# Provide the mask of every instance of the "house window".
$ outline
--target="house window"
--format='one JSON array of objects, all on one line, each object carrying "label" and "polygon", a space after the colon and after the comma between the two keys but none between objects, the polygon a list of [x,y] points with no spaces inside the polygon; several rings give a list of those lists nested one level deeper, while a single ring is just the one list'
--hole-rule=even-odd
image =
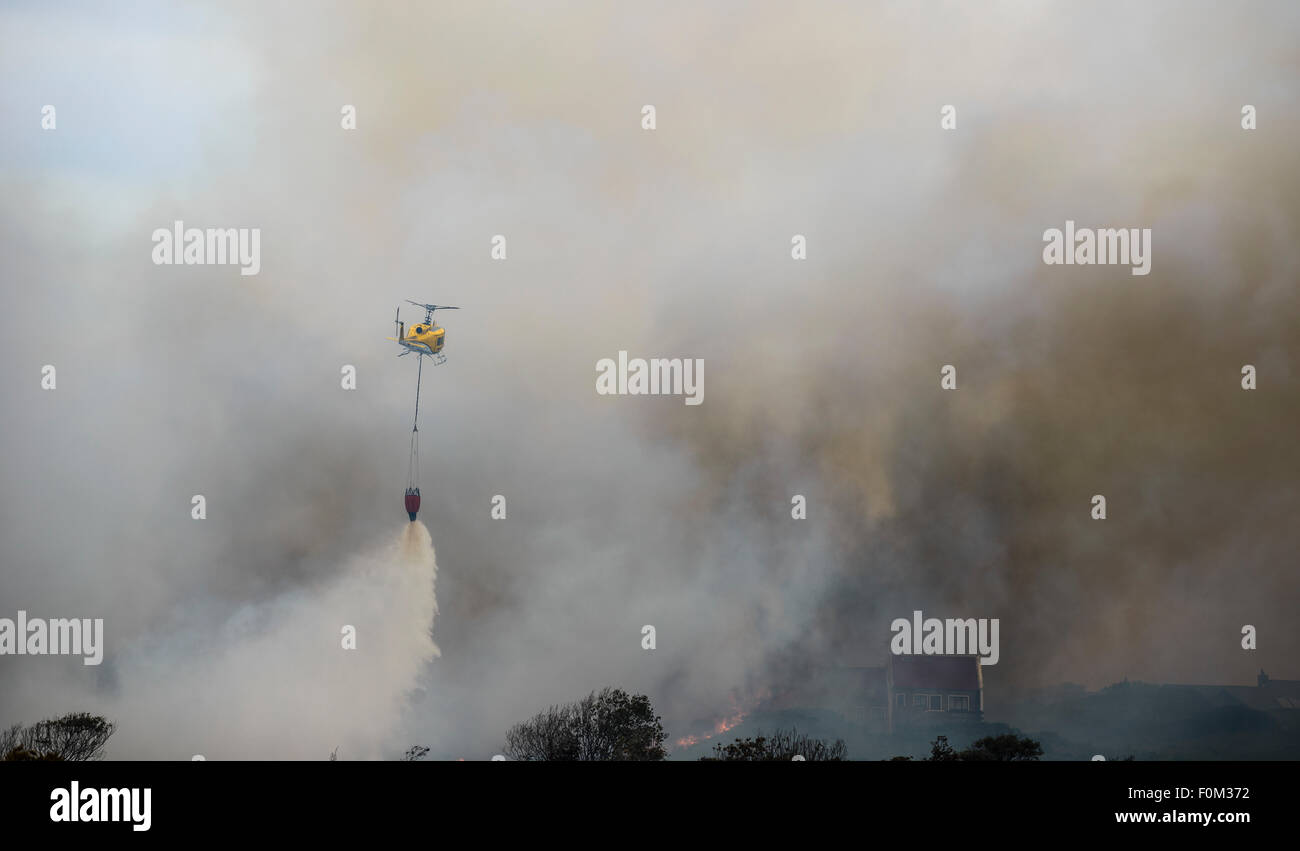
[{"label": "house window", "polygon": [[914,695],[913,706],[918,709],[925,709],[927,702],[927,695],[919,694]]},{"label": "house window", "polygon": [[965,695],[949,695],[949,710],[963,712],[969,711],[969,696]]},{"label": "house window", "polygon": [[896,696],[896,704],[899,709],[905,709],[907,705],[907,696],[905,693],[901,693]]},{"label": "house window", "polygon": [[931,695],[929,701],[929,709],[932,711],[942,711],[942,695]]}]

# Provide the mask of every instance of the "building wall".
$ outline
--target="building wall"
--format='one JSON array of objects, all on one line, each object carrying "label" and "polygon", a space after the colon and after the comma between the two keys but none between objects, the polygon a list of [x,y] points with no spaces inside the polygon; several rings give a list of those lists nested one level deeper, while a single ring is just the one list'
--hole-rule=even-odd
[{"label": "building wall", "polygon": [[[888,695],[889,715],[888,728],[892,732],[896,726],[917,723],[932,723],[944,720],[982,720],[983,714],[982,691],[982,673],[977,659],[975,678],[980,687],[975,689],[956,689],[939,686],[899,688],[894,681],[893,657],[886,666],[886,688]],[[964,696],[967,710],[954,710],[952,700],[954,696],[960,698]],[[918,708],[915,702],[918,695],[925,696],[924,708]],[[936,696],[940,697],[939,709],[931,709],[932,700]],[[904,700],[904,706],[900,707],[898,702],[900,694]]]},{"label": "building wall", "polygon": [[[905,690],[891,690],[894,717],[896,721],[925,714],[938,715],[942,713],[967,718],[982,718],[981,692],[977,690],[957,690],[938,688],[918,688]],[[966,709],[953,709],[954,703],[959,704],[964,700]],[[939,709],[934,708],[934,697],[939,697]],[[918,697],[922,698],[923,703],[919,708],[916,703]],[[899,704],[899,698],[903,698],[903,705]]]}]

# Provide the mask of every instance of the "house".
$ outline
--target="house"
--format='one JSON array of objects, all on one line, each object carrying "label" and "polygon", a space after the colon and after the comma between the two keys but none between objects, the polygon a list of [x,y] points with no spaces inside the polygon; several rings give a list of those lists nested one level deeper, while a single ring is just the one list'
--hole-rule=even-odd
[{"label": "house", "polygon": [[1276,680],[1271,678],[1261,669],[1257,679],[1257,688],[1253,695],[1241,694],[1243,701],[1256,708],[1266,711],[1281,711],[1300,710],[1300,680]]},{"label": "house", "polygon": [[775,692],[758,707],[761,711],[818,710],[834,712],[846,720],[877,732],[892,732],[897,725],[965,720],[980,721],[983,717],[983,683],[979,657],[974,655],[891,655],[883,667],[814,667],[805,670],[788,686]]},{"label": "house", "polygon": [[1231,685],[1166,685],[1162,687],[1191,695],[1216,706],[1240,706],[1270,714],[1279,719],[1294,723],[1300,709],[1300,680],[1279,680],[1271,678],[1261,669],[1257,677],[1256,687]]},{"label": "house", "polygon": [[983,681],[979,657],[975,655],[891,655],[887,667],[887,688],[889,695],[889,726],[891,730],[900,725],[945,720],[983,720]]}]

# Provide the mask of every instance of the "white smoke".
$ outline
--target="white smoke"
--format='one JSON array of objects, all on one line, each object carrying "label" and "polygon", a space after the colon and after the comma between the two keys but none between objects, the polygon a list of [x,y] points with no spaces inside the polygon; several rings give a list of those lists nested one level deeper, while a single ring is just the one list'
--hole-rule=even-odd
[{"label": "white smoke", "polygon": [[[336,746],[343,759],[379,758],[404,749],[406,743],[389,740],[425,663],[441,654],[431,637],[437,606],[435,594],[436,558],[428,529],[419,521],[407,524],[397,541],[356,556],[328,583],[246,606],[227,619],[210,647],[190,642],[178,648],[166,637],[141,647],[121,663],[119,698],[100,710],[121,724],[109,750],[135,758],[186,759],[197,753],[208,759],[325,759]],[[356,649],[343,649],[343,626],[355,627]]]}]

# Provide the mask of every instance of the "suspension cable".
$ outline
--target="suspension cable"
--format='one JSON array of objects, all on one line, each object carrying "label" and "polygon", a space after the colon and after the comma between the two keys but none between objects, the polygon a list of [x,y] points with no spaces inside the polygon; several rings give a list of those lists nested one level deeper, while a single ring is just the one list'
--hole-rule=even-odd
[{"label": "suspension cable", "polygon": [[411,439],[408,467],[408,488],[417,487],[419,476],[419,460],[418,415],[420,390],[422,381],[422,371],[423,355],[418,355],[419,365],[417,376],[417,388],[415,406],[415,414]]},{"label": "suspension cable", "polygon": [[419,365],[419,369],[417,375],[417,388],[415,404],[415,416],[414,420],[413,431],[418,431],[418,416],[419,404],[420,388],[422,377],[422,372],[423,354],[418,355]]}]

